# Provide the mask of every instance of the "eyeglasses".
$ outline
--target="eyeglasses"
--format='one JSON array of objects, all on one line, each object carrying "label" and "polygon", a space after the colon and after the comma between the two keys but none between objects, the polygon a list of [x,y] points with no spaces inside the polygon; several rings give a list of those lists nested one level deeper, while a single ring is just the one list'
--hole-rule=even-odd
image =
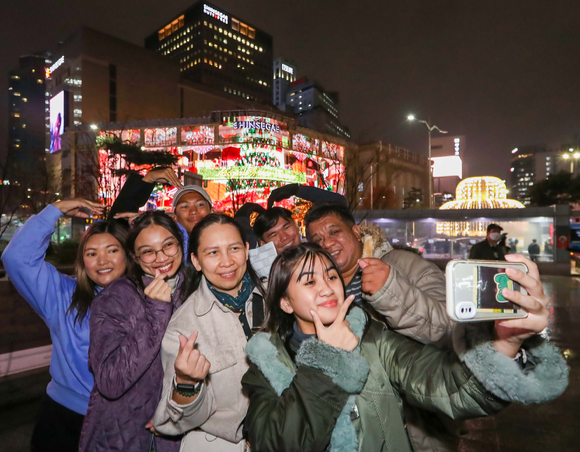
[{"label": "eyeglasses", "polygon": [[174,257],[179,251],[179,247],[178,243],[174,242],[169,242],[164,244],[161,250],[145,249],[140,255],[136,257],[144,263],[152,263],[157,260],[157,255],[160,251],[168,257]]}]

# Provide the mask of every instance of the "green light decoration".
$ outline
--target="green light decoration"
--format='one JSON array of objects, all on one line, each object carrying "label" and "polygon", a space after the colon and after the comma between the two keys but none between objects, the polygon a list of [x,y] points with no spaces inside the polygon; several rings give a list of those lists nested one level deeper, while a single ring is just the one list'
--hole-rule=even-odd
[{"label": "green light decoration", "polygon": [[292,171],[280,168],[260,166],[235,166],[231,167],[209,168],[199,168],[198,172],[205,180],[226,181],[233,179],[240,180],[254,180],[258,179],[283,182],[304,184],[306,181],[306,173],[296,173]]}]

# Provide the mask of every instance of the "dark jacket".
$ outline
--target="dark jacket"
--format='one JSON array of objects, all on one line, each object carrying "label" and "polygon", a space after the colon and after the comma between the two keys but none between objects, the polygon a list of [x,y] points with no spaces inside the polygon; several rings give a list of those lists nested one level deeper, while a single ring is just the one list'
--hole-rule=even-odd
[{"label": "dark jacket", "polygon": [[[163,371],[160,353],[161,342],[172,314],[179,305],[179,298],[182,281],[178,282],[170,303],[150,299],[130,279],[122,278],[111,284],[92,302],[90,324],[89,366],[95,377],[95,385],[91,393],[89,406],[81,434],[80,451],[103,451],[144,452],[148,450],[152,435],[144,426],[153,418],[160,397],[163,383]],[[157,437],[155,441],[158,452],[179,451],[180,437],[177,441]],[[152,278],[145,277],[143,281],[146,287]]]},{"label": "dark jacket", "polygon": [[550,400],[563,392],[568,383],[568,370],[565,362],[555,347],[538,337],[534,338],[526,349],[538,364],[529,374],[525,374],[517,363],[496,351],[489,342],[489,335],[476,330],[467,330],[465,351],[459,359],[455,353],[418,343],[388,329],[374,320],[364,334],[366,317],[361,318],[362,309],[355,307],[347,317],[353,332],[362,339],[359,353],[340,350],[315,339],[306,340],[301,346],[293,363],[279,335],[259,334],[249,341],[246,350],[252,363],[242,382],[251,400],[245,424],[252,451],[307,451],[311,452],[336,451],[413,451],[406,433],[402,405],[402,396],[409,403],[457,419],[490,415],[498,412],[510,402],[537,403]]},{"label": "dark jacket", "polygon": [[474,245],[473,246],[470,251],[469,259],[487,260],[506,261],[505,257],[506,251],[504,246],[498,245],[494,247],[490,245],[488,240],[486,239]]}]

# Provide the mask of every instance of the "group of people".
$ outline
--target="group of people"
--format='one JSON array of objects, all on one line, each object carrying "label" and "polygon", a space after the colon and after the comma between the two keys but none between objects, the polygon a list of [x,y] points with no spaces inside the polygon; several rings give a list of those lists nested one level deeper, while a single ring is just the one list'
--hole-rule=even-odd
[{"label": "group of people", "polygon": [[211,198],[201,186],[180,187],[174,197],[172,215],[159,211],[135,213],[157,181],[180,185],[171,169],[161,169],[127,182],[109,219],[91,224],[80,241],[74,276],[64,275],[44,259],[58,217],[103,213],[103,206],[79,198],[56,202],[28,220],[13,237],[1,258],[12,283],[49,326],[53,344],[50,371],[52,378],[40,408],[31,442],[33,451],[321,451],[445,450],[441,444],[453,444],[443,437],[444,421],[496,414],[511,402],[541,403],[559,396],[567,387],[568,369],[558,349],[540,334],[548,324],[547,300],[535,264],[519,254],[505,256],[508,261],[526,263],[529,273],[512,270],[507,275],[527,290],[527,295],[504,289],[503,296],[529,311],[528,318],[462,328],[452,324],[445,311],[445,275],[434,265],[413,252],[393,248],[378,227],[357,224],[345,203],[315,203],[305,217],[306,242],[288,210],[276,206],[260,212],[251,230],[260,246],[273,242],[277,253],[268,278],[259,278],[251,266],[247,229],[239,220],[213,210]]}]

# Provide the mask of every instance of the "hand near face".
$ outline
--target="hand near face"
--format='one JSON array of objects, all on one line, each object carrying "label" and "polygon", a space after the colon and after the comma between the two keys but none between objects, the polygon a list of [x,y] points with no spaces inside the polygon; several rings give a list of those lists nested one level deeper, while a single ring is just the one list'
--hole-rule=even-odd
[{"label": "hand near face", "polygon": [[506,273],[512,280],[518,282],[529,294],[525,295],[520,292],[504,288],[501,293],[506,299],[522,307],[528,312],[528,316],[523,319],[504,320],[495,322],[495,333],[496,339],[493,346],[500,352],[514,358],[524,340],[543,331],[547,327],[549,314],[547,307],[549,300],[544,293],[537,265],[522,255],[506,255],[506,259],[510,262],[520,262],[525,264],[529,270],[527,274],[513,268],[506,268]]},{"label": "hand near face", "polygon": [[363,292],[372,296],[382,288],[388,279],[390,272],[390,266],[379,259],[375,258],[367,258],[359,260],[359,265],[362,270],[362,290]]},{"label": "hand near face", "polygon": [[155,279],[146,287],[144,292],[146,296],[150,298],[158,301],[167,302],[171,302],[171,295],[172,289],[165,280],[166,275],[162,274],[159,270],[155,270]]},{"label": "hand near face", "polygon": [[335,320],[332,324],[327,327],[323,324],[318,315],[314,310],[310,311],[315,326],[318,339],[334,347],[342,349],[350,352],[355,349],[359,342],[359,338],[351,331],[349,322],[345,319],[348,309],[355,297],[352,295],[346,299],[341,307]]},{"label": "hand near face", "polygon": [[193,332],[189,339],[182,335],[179,336],[180,343],[179,350],[174,365],[176,376],[176,382],[179,384],[197,384],[205,379],[211,367],[211,363],[207,360],[205,356],[200,353],[199,350],[194,348],[195,343],[198,336],[198,332]]},{"label": "hand near face", "polygon": [[68,200],[58,201],[52,204],[56,207],[65,215],[74,216],[81,218],[89,218],[90,215],[95,214],[102,214],[104,210],[104,206],[97,203],[80,198],[75,198]]},{"label": "hand near face", "polygon": [[140,212],[124,212],[122,213],[118,213],[114,215],[114,219],[124,219],[131,225],[136,218],[140,215]]}]

